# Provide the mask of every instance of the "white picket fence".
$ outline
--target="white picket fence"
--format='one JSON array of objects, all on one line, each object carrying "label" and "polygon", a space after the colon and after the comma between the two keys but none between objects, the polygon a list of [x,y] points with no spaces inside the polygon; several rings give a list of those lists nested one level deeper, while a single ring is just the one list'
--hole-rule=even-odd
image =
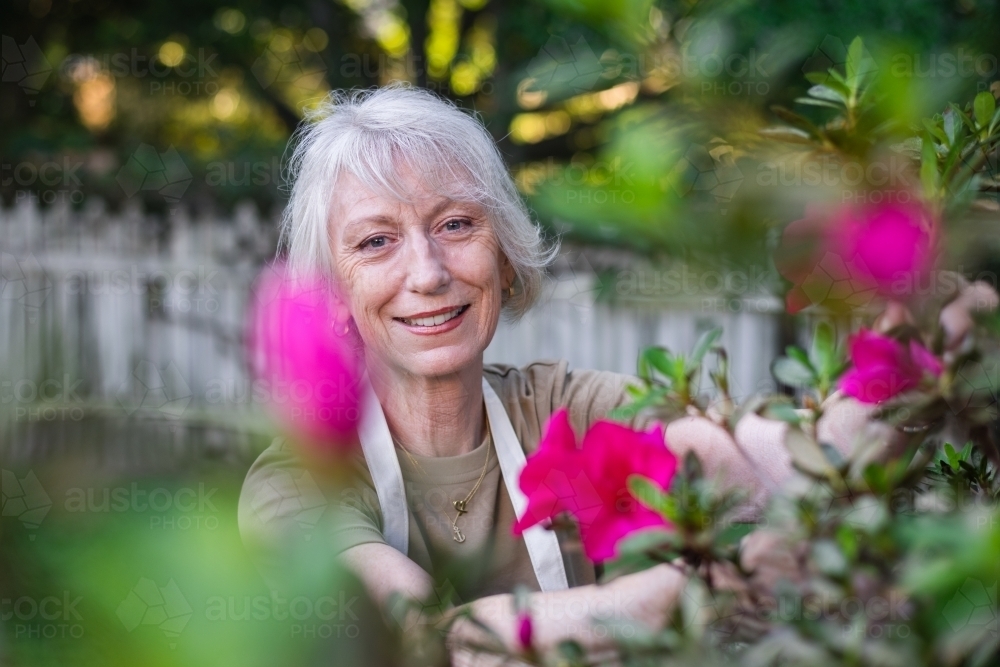
[{"label": "white picket fence", "polygon": [[[247,295],[261,265],[273,255],[276,239],[275,218],[261,218],[252,204],[239,205],[230,217],[193,217],[180,208],[165,221],[134,208],[112,213],[93,200],[79,212],[56,207],[42,211],[29,201],[0,212],[0,396],[8,408],[54,407],[79,400],[100,401],[129,413],[138,407],[155,408],[167,415],[186,416],[203,409],[254,409],[240,343]],[[613,303],[595,302],[594,275],[576,269],[555,272],[539,304],[517,324],[502,322],[486,354],[486,361],[519,364],[542,358],[565,358],[574,367],[634,373],[637,354],[642,347],[658,344],[677,350],[689,349],[701,332],[716,325],[725,328],[722,342],[729,351],[734,394],[741,395],[773,387],[768,368],[779,348],[778,303],[771,297],[745,297],[724,302],[694,298],[684,302],[625,300]]]}]

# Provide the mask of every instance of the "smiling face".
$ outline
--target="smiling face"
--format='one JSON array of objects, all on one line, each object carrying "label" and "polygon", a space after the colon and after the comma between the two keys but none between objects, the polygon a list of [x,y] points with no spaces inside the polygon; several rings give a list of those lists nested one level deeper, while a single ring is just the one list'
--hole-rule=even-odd
[{"label": "smiling face", "polygon": [[329,224],[335,272],[365,348],[366,363],[381,365],[392,372],[431,377],[458,372],[480,362],[498,324],[504,290],[512,284],[515,270],[500,248],[485,209],[478,204],[453,200],[433,192],[410,173],[403,174],[413,203],[373,192],[352,175],[344,173],[338,181]]}]

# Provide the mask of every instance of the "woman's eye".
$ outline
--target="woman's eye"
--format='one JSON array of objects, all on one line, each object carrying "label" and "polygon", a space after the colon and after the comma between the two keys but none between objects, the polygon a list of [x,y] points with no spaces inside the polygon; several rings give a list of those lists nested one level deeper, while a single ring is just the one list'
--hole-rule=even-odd
[{"label": "woman's eye", "polygon": [[364,241],[361,245],[362,248],[369,248],[378,249],[384,247],[387,242],[386,237],[382,236],[375,236]]},{"label": "woman's eye", "polygon": [[451,231],[456,231],[460,230],[470,222],[465,219],[454,219],[446,222],[445,225],[446,230]]}]

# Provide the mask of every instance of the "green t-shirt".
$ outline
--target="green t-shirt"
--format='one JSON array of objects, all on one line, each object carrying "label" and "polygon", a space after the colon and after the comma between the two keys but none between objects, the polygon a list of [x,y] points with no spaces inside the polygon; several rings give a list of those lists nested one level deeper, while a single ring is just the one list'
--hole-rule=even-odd
[{"label": "green t-shirt", "polygon": [[[411,455],[397,448],[409,510],[408,557],[439,581],[447,580],[462,602],[512,590],[519,585],[535,592],[539,589],[525,543],[511,532],[516,518],[499,467],[495,447],[484,442],[472,451],[455,457],[430,457]],[[362,455],[358,454],[351,484],[335,489],[321,488],[284,443],[278,440],[259,457],[247,475],[240,499],[240,525],[244,540],[257,553],[263,573],[272,583],[281,580],[282,547],[297,539],[325,539],[332,556],[361,543],[385,543],[377,494]],[[485,365],[484,376],[501,399],[518,439],[527,454],[535,451],[548,418],[559,408],[565,406],[578,437],[595,421],[628,400],[625,388],[636,379],[619,373],[569,369],[566,361],[539,361],[520,368],[506,365]],[[595,569],[582,554],[576,529],[558,531],[569,586],[577,586],[595,582]],[[452,502],[467,497],[486,465],[487,473],[458,524],[467,541],[460,543],[453,540],[452,522],[456,513]],[[632,426],[645,429],[647,420],[640,416]]]}]

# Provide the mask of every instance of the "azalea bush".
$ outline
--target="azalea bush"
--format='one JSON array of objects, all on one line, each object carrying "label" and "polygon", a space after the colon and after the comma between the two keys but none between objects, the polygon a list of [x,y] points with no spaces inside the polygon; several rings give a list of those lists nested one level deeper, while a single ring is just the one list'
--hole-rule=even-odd
[{"label": "azalea bush", "polygon": [[[786,218],[769,253],[785,282],[786,312],[808,315],[801,345],[791,345],[771,368],[783,393],[732,399],[719,330],[707,332],[688,354],[654,347],[641,353],[631,402],[609,416],[626,423],[642,414],[664,423],[691,415],[726,431],[738,449],[737,424],[748,415],[778,421],[793,473],[770,490],[768,505],[755,518],[746,519],[747,494],[706,475],[694,453],[678,462],[659,425],[646,432],[603,420],[582,435],[573,433],[564,410],[553,415],[519,482],[530,501],[514,532],[544,522],[553,527],[577,526],[585,554],[602,569],[604,581],[667,562],[687,573],[689,584],[669,623],[646,634],[616,641],[624,664],[857,665],[991,665],[1000,663],[1000,613],[996,604],[1000,573],[1000,452],[997,435],[1000,344],[995,285],[973,284],[956,272],[970,221],[997,215],[995,175],[988,169],[1000,146],[1000,111],[989,91],[925,119],[907,119],[877,79],[875,62],[860,39],[850,45],[845,64],[806,74],[812,86],[799,103],[825,112],[821,122],[779,106],[773,110],[778,122],[735,149],[751,159],[797,161],[815,158],[877,160],[890,145],[914,179],[904,187],[874,189],[864,184],[847,198],[842,191],[778,191],[771,199],[793,199],[804,206],[804,218]],[[523,607],[519,623],[522,651],[507,657],[533,664],[593,665],[596,659],[570,640],[546,656],[531,646],[531,607]],[[826,416],[841,426],[851,424],[848,442],[833,443],[822,425]],[[761,216],[795,209],[786,202],[760,200],[749,203]]]}]

